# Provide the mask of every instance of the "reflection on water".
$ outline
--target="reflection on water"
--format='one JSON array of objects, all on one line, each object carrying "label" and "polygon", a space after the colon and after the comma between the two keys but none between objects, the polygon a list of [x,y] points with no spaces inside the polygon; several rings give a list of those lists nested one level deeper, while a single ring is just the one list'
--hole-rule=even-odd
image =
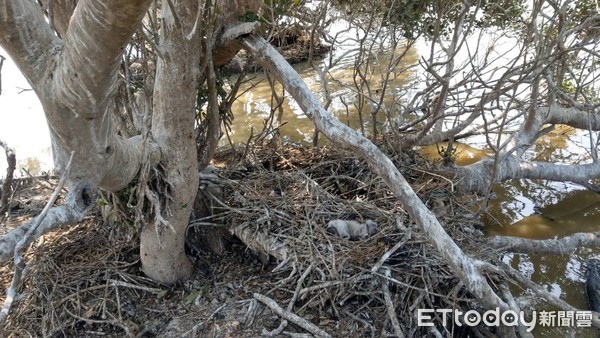
[{"label": "reflection on water", "polygon": [[[533,239],[544,239],[564,236],[577,232],[587,232],[600,231],[600,194],[585,190],[580,186],[567,182],[557,182],[542,180],[532,180],[516,179],[494,185],[493,190],[494,198],[491,199],[483,218],[488,234],[493,235],[515,236]],[[530,160],[572,164],[583,163],[589,160],[588,150],[583,146],[587,137],[585,133],[564,125],[557,125],[553,131],[539,138],[527,155]],[[468,144],[453,142],[451,156],[455,164],[462,166],[472,164],[494,154],[488,149],[481,149]],[[437,144],[421,147],[418,152],[432,162],[440,161],[449,144],[444,142]]]},{"label": "reflection on water", "polygon": [[[506,263],[517,269],[526,276],[543,287],[548,291],[578,309],[586,310],[588,308],[584,284],[584,270],[583,263],[587,257],[591,255],[592,251],[587,249],[581,249],[578,254],[558,256],[524,255],[512,254],[506,255],[503,260]],[[534,337],[553,337],[560,338],[565,337],[565,333],[564,328],[541,327],[539,324],[533,332]],[[594,328],[577,328],[576,337],[598,337],[598,331]],[[559,309],[541,303],[538,312],[542,310],[549,311],[558,311]],[[512,294],[527,294],[533,296],[526,291],[514,288]]]},{"label": "reflection on water", "polygon": [[[456,165],[463,166],[475,163],[491,155],[491,152],[486,150],[482,150],[466,144],[455,142],[452,144],[451,157]],[[448,148],[448,143],[439,143],[431,145],[424,146],[419,149],[419,153],[430,161],[434,162],[442,160],[442,157]]]},{"label": "reflection on water", "polygon": [[[375,62],[365,71],[365,84],[361,87],[361,91],[357,90],[354,82],[356,74],[352,55],[331,70],[326,76],[332,100],[329,111],[341,121],[355,129],[360,130],[361,126],[371,128],[371,112],[375,110],[376,104],[368,99],[369,96],[377,100],[382,91],[382,79],[386,74],[387,65],[393,55],[388,51],[378,56],[379,63]],[[272,96],[272,89],[265,75],[261,73],[252,75],[250,80],[243,84],[238,92],[242,93],[231,107],[235,117],[232,125],[230,137],[234,143],[247,142],[252,130],[254,135],[260,132],[268,120],[272,110],[277,109],[276,101]],[[390,118],[394,118],[398,109],[393,109],[398,103],[401,98],[401,92],[411,76],[409,69],[418,61],[418,54],[413,48],[409,48],[397,67],[398,71],[392,74],[388,81],[388,86],[384,94],[382,105],[385,109],[379,111],[376,117],[379,129],[386,121],[385,108],[390,112]],[[294,100],[286,94],[285,99],[281,107],[283,109],[281,133],[285,141],[300,142],[310,142],[314,129],[312,122],[307,118]],[[309,64],[305,63],[294,66],[309,88],[324,103],[322,85],[316,73]],[[283,93],[281,85],[276,84],[273,90],[281,97]],[[323,69],[324,61],[320,61],[316,64]],[[403,50],[407,47],[403,46],[397,49]],[[362,82],[359,77],[357,81]]]},{"label": "reflection on water", "polygon": [[[541,180],[513,180],[493,186],[494,197],[490,202],[482,219],[488,236],[513,236],[531,239],[543,239],[558,238],[579,232],[600,232],[600,194],[587,190],[568,182],[556,182]],[[600,254],[600,250],[583,248],[570,255],[540,255],[508,254],[503,257],[503,261],[518,270],[556,296],[564,300],[576,308],[586,310],[588,306],[584,284],[584,263],[589,257]],[[549,161],[555,163],[575,164],[589,162],[589,153],[585,146],[589,137],[585,132],[559,125],[554,131],[540,138],[527,154],[527,158],[536,161]],[[469,165],[491,155],[488,151],[479,149],[472,146],[455,142],[456,151],[453,155],[456,165]],[[420,148],[419,152],[431,161],[438,161],[442,158],[440,154],[448,147],[447,142]],[[544,327],[538,326],[533,332],[534,336],[553,337],[565,337],[564,329]],[[598,337],[598,331],[593,328],[577,328],[577,337]],[[513,288],[513,294],[528,295],[527,290]],[[559,310],[543,304],[538,310],[555,311]]]},{"label": "reflection on water", "polygon": [[[600,195],[570,183],[539,180],[512,180],[495,186],[493,190],[496,197],[491,200],[483,219],[488,235],[516,236],[533,239],[561,237],[574,233],[600,231]],[[505,261],[557,296],[579,309],[588,309],[582,277],[582,263],[598,250],[582,249],[575,254],[562,256],[540,255],[505,255]],[[263,75],[256,75],[242,90],[253,88],[242,95],[233,107],[236,117],[234,122],[232,139],[236,142],[246,142],[250,133],[250,126],[254,126],[255,134],[259,131],[271,113],[271,107],[276,106],[271,97],[271,88]],[[589,153],[585,147],[588,137],[585,133],[566,126],[559,125],[552,132],[541,137],[525,156],[531,160],[575,164],[589,161]],[[330,81],[333,100],[330,110],[343,122],[358,130],[361,120],[356,102],[358,95],[349,89],[353,73],[351,67],[337,70],[340,82]],[[310,142],[314,126],[304,115],[293,100],[286,98],[283,104],[282,134],[289,141]],[[493,154],[489,151],[466,144],[455,142],[456,151],[451,154],[456,165],[469,165]],[[321,92],[321,86],[313,72],[307,65],[302,65],[299,70],[309,87],[317,93]],[[445,143],[420,148],[420,154],[433,161],[441,159],[440,153],[449,146]],[[563,337],[565,332],[550,328],[539,328],[534,331],[535,336]],[[393,88],[384,103],[390,106],[398,99]],[[408,73],[398,74],[396,90],[405,84]],[[595,335],[596,331],[591,329],[585,332],[578,331],[578,336]],[[368,111],[362,111],[364,122],[369,123]],[[276,85],[275,89],[280,96],[283,90]],[[383,116],[379,116],[378,122],[383,122]],[[513,290],[517,294],[527,291]],[[541,308],[548,311],[557,310],[550,308]]]},{"label": "reflection on water", "polygon": [[[512,180],[495,186],[493,190],[496,197],[488,206],[487,213],[484,217],[487,231],[490,235],[516,236],[533,239],[545,239],[564,236],[578,232],[600,231],[600,195],[584,189],[580,186],[567,182],[557,182],[542,180]],[[546,161],[554,163],[571,164],[585,163],[589,161],[589,152],[585,145],[587,137],[585,133],[564,125],[557,125],[554,131],[538,139],[527,155],[529,159],[536,161]]]},{"label": "reflection on water", "polygon": [[[534,180],[513,180],[495,186],[493,190],[496,198],[492,200],[484,217],[487,234],[492,235],[516,236],[535,239],[561,237],[572,233],[600,231],[600,195],[569,183]],[[582,249],[575,254],[568,256],[506,255],[504,260],[556,295],[578,308],[586,310],[585,292],[582,286],[581,271],[582,262],[598,250]],[[360,129],[361,125],[370,127],[373,104],[355,86],[354,55],[348,58],[328,73],[327,78],[333,100],[329,110],[343,122],[356,129]],[[230,136],[234,143],[247,142],[252,127],[256,136],[277,105],[272,97],[272,90],[264,74],[256,74],[240,88],[241,95],[231,108],[235,115]],[[527,158],[532,160],[574,164],[589,162],[589,153],[584,146],[590,142],[586,132],[558,125],[554,131],[540,138],[527,154]],[[298,107],[297,103],[286,95],[282,107],[283,111],[281,133],[288,142],[310,142],[314,126]],[[0,137],[19,149],[19,144],[9,138],[10,134],[19,134],[20,139],[38,140],[34,137],[22,137],[23,130],[34,130],[30,121],[41,121],[44,132],[46,128],[43,117],[27,119],[26,126],[19,127],[11,121],[12,107],[16,106],[17,91],[13,91],[15,101],[8,101],[16,84],[4,81],[10,86],[0,97]],[[414,49],[409,49],[397,67],[399,71],[392,76],[382,104],[393,113],[395,104],[402,98],[402,90],[411,75],[408,69],[417,62],[419,56]],[[489,152],[466,144],[454,143],[456,151],[453,155],[456,165],[468,165],[490,156]],[[381,89],[383,71],[391,55],[385,53],[365,72],[371,94],[376,98]],[[316,74],[307,63],[295,66],[308,86],[323,101],[321,84]],[[440,151],[448,145],[443,143],[424,147],[420,150],[422,155],[432,160],[440,159]],[[377,115],[377,124],[383,124],[386,117],[382,112]],[[24,165],[31,171],[37,163],[29,161]],[[275,85],[273,90],[281,96],[283,92],[280,85]],[[27,110],[41,112],[41,107]],[[37,137],[43,134],[34,129]],[[17,154],[22,156],[26,153],[19,150]],[[11,69],[5,64],[4,72]],[[0,162],[0,172],[4,163]]]},{"label": "reflection on water", "polygon": [[[534,239],[560,238],[578,232],[600,232],[600,194],[584,189],[580,186],[567,182],[555,182],[543,180],[512,180],[493,186],[494,197],[490,202],[482,220],[488,235],[513,236]],[[553,294],[579,309],[588,309],[583,275],[585,271],[584,262],[590,257],[600,254],[600,250],[583,248],[570,255],[540,255],[508,254],[503,257],[503,261],[518,270]],[[586,132],[559,125],[554,131],[540,138],[527,154],[528,159],[536,161],[546,161],[555,163],[574,164],[589,162],[590,158],[586,144],[589,144],[589,137]],[[533,332],[534,336],[553,337],[565,337],[564,329],[538,326]],[[577,337],[598,337],[598,331],[593,328],[577,328]],[[470,160],[471,154],[479,153],[466,146],[467,158],[457,157],[456,164],[465,165],[475,162]],[[514,288],[513,294],[528,295],[528,291]],[[541,304],[539,310],[554,311],[560,310]]]},{"label": "reflection on water", "polygon": [[[496,214],[493,222],[490,218],[486,223],[487,232],[491,235],[513,236],[534,239],[548,239],[558,237],[562,237],[579,232],[593,232],[600,231],[600,194],[587,190],[578,190],[567,193],[558,202],[540,207],[535,206],[532,214],[521,219],[511,224],[499,222],[502,216]],[[493,214],[492,210],[489,214]]]}]

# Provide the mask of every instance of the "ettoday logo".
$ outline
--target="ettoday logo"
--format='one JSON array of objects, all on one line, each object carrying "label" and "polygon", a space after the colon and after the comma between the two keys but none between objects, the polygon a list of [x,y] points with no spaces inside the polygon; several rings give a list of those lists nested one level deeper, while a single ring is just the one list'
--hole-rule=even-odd
[{"label": "ettoday logo", "polygon": [[526,316],[523,311],[516,311],[510,310],[502,311],[498,308],[481,313],[475,310],[470,310],[465,312],[455,309],[417,309],[417,326],[434,326],[434,320],[441,318],[442,326],[448,326],[454,324],[458,326],[477,326],[481,324],[491,327],[506,326],[515,326],[522,325],[527,328],[527,332],[531,332],[537,325],[544,326],[568,326],[587,327],[591,326],[592,316],[592,311],[539,311],[541,312],[532,311],[530,316]]}]

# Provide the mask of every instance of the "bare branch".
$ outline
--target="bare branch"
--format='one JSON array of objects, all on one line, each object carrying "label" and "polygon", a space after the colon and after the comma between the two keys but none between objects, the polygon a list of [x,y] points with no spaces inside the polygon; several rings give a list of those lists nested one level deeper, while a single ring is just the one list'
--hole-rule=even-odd
[{"label": "bare branch", "polygon": [[39,70],[44,69],[49,59],[54,58],[56,47],[61,46],[61,41],[54,34],[52,30],[45,20],[41,8],[33,1],[7,0],[0,0],[0,45],[4,48],[14,61],[27,79],[33,84],[39,83],[45,76],[45,72]]},{"label": "bare branch", "polygon": [[31,228],[36,226],[29,238],[35,239],[48,232],[64,226],[71,225],[81,221],[94,204],[95,188],[91,186],[86,182],[79,181],[74,183],[66,196],[65,204],[50,209],[45,217],[41,220],[39,225],[35,226],[36,222],[36,218],[14,229],[3,236],[0,240],[0,262],[4,262],[10,258],[13,254],[18,242],[25,237]]},{"label": "bare branch", "polygon": [[128,1],[124,0],[97,1],[81,0],[77,5],[64,38],[65,49],[60,60],[61,66],[56,69],[54,85],[58,95],[62,97],[62,101],[70,106],[73,113],[83,115],[89,118],[93,118],[105,113],[106,105],[102,103],[113,89],[118,68],[121,62],[121,56],[126,45],[135,31],[139,26],[143,17],[151,2],[147,0]]},{"label": "bare branch", "polygon": [[255,293],[254,292],[253,297],[268,307],[274,312],[278,315],[291,322],[301,327],[309,332],[314,335],[318,337],[330,338],[331,336],[326,332],[310,322],[295,314],[282,308],[272,299],[261,294]]},{"label": "bare branch", "polygon": [[[389,319],[390,319],[396,337],[403,338],[405,337],[401,329],[400,324],[398,321],[398,316],[395,309],[390,292],[388,283],[390,282],[386,279],[382,279],[382,289],[387,310]],[[391,271],[386,268],[383,272],[384,275],[389,278],[391,275]]]},{"label": "bare branch", "polygon": [[493,247],[504,250],[516,253],[539,254],[547,254],[564,255],[571,254],[580,248],[587,247],[591,248],[600,247],[600,233],[577,233],[559,239],[533,240],[524,238],[503,236],[496,236],[489,239],[488,244]]},{"label": "bare branch", "polygon": [[36,239],[33,235],[36,231],[56,201],[63,188],[67,181],[73,158],[73,154],[72,153],[66,168],[64,175],[55,188],[54,192],[42,211],[34,220],[30,227],[22,238],[17,243],[14,249],[13,257],[14,267],[13,277],[10,285],[8,289],[4,304],[0,312],[0,328],[3,327],[13,303],[18,294],[18,290],[21,286],[26,267],[21,253]]},{"label": "bare branch", "polygon": [[494,292],[487,282],[474,265],[474,260],[467,256],[463,252],[448,235],[437,220],[434,214],[425,206],[393,163],[385,154],[371,142],[354,130],[344,125],[321,106],[319,102],[296,72],[271,45],[262,38],[253,36],[243,38],[244,48],[255,57],[262,66],[271,71],[284,86],[320,131],[333,142],[343,147],[354,150],[368,162],[372,170],[379,175],[396,195],[404,207],[427,236],[429,240],[440,253],[453,271],[461,280],[467,289],[473,293],[486,307],[507,309],[507,305]]}]

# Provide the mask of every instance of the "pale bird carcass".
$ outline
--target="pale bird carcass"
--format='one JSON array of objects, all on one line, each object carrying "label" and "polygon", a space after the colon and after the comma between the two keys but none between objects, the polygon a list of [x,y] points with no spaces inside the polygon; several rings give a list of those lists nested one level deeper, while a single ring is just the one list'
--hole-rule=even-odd
[{"label": "pale bird carcass", "polygon": [[372,220],[367,220],[363,223],[352,220],[346,220],[336,219],[328,222],[326,232],[331,235],[347,240],[357,241],[360,240],[364,240],[374,235],[377,231],[377,223]]}]

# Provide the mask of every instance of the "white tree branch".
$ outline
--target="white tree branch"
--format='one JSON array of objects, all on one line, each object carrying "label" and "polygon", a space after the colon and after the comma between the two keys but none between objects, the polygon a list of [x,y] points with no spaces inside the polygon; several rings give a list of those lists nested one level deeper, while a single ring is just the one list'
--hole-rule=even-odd
[{"label": "white tree branch", "polygon": [[325,110],[297,73],[271,45],[261,37],[249,36],[242,39],[244,48],[257,59],[262,66],[272,72],[275,76],[284,86],[319,130],[334,143],[346,148],[351,149],[367,160],[372,170],[382,178],[399,199],[404,207],[419,226],[450,267],[455,275],[459,277],[467,289],[471,292],[488,308],[500,307],[502,309],[508,309],[507,304],[503,302],[493,290],[476,267],[473,259],[465,255],[445,231],[432,212],[425,206],[393,163],[378,147],[354,130],[341,123]]},{"label": "white tree branch", "polygon": [[73,157],[72,153],[65,173],[55,188],[53,193],[41,213],[37,216],[27,232],[17,243],[14,249],[13,256],[14,269],[12,281],[8,289],[4,304],[0,313],[0,328],[3,327],[13,303],[17,295],[18,289],[21,287],[23,278],[26,270],[26,266],[23,260],[22,252],[38,237],[34,237],[34,234],[46,216],[60,194],[61,191],[66,183]]},{"label": "white tree branch", "polygon": [[93,118],[105,113],[106,105],[115,84],[118,68],[124,48],[139,25],[152,0],[110,0],[106,1],[82,0],[77,4],[64,39],[65,46],[59,61],[60,66],[56,69],[56,73],[53,77],[53,86],[57,92],[52,94],[62,95],[62,101],[70,106],[72,113],[82,115],[88,118]]},{"label": "white tree branch", "polygon": [[256,299],[268,307],[274,312],[278,315],[287,320],[301,327],[312,334],[317,337],[331,338],[332,336],[309,321],[289,311],[282,308],[272,299],[263,295],[258,293],[254,293],[253,295],[255,299]]},{"label": "white tree branch", "polygon": [[489,158],[468,166],[450,168],[446,170],[447,174],[454,176],[457,187],[463,191],[478,192],[484,193],[489,185],[511,179],[543,179],[562,182],[567,181],[585,185],[592,179],[600,177],[600,163],[595,163],[575,165],[564,165],[545,162],[529,161],[520,161],[515,155],[508,155],[501,161],[497,165],[494,178],[492,177],[494,158]]},{"label": "white tree branch", "polygon": [[41,8],[33,1],[11,0],[0,0],[0,44],[8,53],[31,84],[35,87],[45,75],[44,71],[49,60],[56,56],[52,51],[61,45],[61,41],[54,34],[52,30],[45,20]]},{"label": "white tree branch", "polygon": [[503,236],[496,236],[489,239],[488,244],[492,247],[507,251],[516,253],[539,254],[550,254],[563,255],[570,254],[583,247],[600,247],[600,233],[578,233],[558,239],[534,240],[524,238]]},{"label": "white tree branch", "polygon": [[[58,207],[51,208],[43,219],[30,235],[31,240],[38,238],[42,235],[52,230],[79,222],[83,219],[93,205],[95,201],[94,197],[96,192],[94,187],[90,186],[87,182],[77,182],[71,188],[66,197],[65,204]],[[0,240],[0,262],[4,262],[12,257],[17,244],[36,223],[35,218],[30,221],[7,233]],[[31,243],[25,243],[26,246]]]},{"label": "white tree branch", "polygon": [[585,111],[575,108],[562,107],[556,104],[549,107],[538,107],[538,113],[545,115],[544,123],[561,124],[565,124],[572,127],[586,130],[590,129],[596,131],[600,130],[600,114]]}]

